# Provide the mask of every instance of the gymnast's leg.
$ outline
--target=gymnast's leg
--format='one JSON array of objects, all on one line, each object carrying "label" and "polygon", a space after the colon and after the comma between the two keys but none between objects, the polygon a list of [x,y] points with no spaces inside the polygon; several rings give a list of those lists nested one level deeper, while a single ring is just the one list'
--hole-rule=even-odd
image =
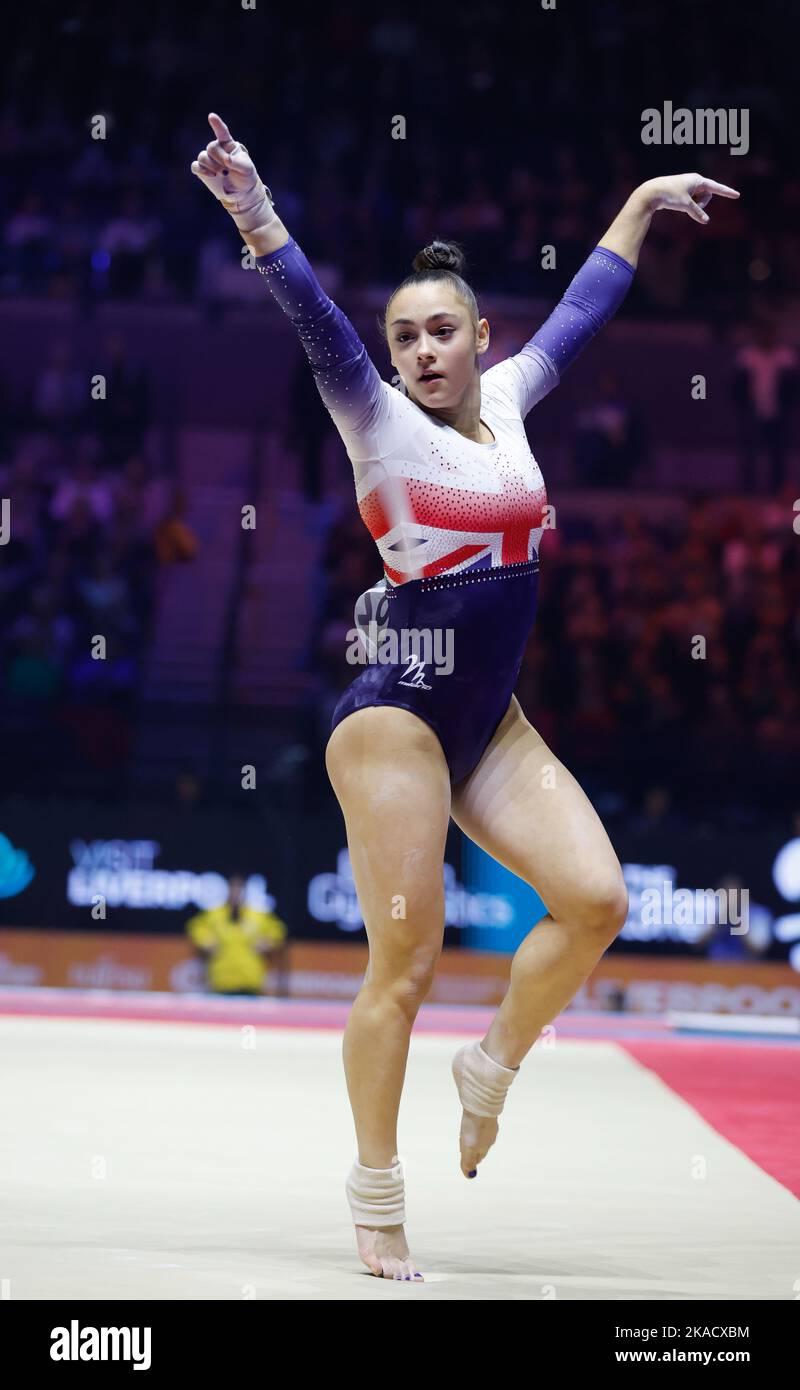
[{"label": "gymnast's leg", "polygon": [[621,867],[600,818],[579,784],[526,719],[515,696],[475,771],[453,788],[451,814],[458,825],[479,846],[537,890],[549,910],[519,946],[512,960],[508,991],[484,1039],[455,1054],[454,1073],[464,1109],[461,1136],[461,1169],[469,1177],[496,1139],[500,1109],[518,1068],[544,1027],[568,1005],[625,923],[628,910],[628,895]]},{"label": "gymnast's leg", "polygon": [[402,1169],[398,1166],[397,1121],[412,1025],[429,990],[442,947],[444,927],[443,859],[450,814],[449,769],[436,734],[420,717],[398,707],[376,706],[350,713],[333,731],[326,750],[326,767],[344,816],[352,868],[369,944],[369,968],[348,1020],[343,1045],[345,1072],[358,1142],[358,1160],[348,1181],[348,1195],[355,1222],[360,1257],[375,1275],[393,1278],[415,1278],[416,1271],[403,1231]]}]

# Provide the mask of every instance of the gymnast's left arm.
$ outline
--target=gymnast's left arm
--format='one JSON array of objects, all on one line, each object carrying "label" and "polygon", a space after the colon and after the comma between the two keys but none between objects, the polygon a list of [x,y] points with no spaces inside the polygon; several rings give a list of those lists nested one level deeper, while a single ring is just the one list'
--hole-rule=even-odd
[{"label": "gymnast's left arm", "polygon": [[638,261],[639,252],[654,213],[660,209],[683,211],[704,225],[710,220],[704,209],[714,194],[737,199],[738,191],[695,173],[652,178],[635,189],[600,241],[582,265],[548,319],[517,355],[507,360],[515,367],[514,382],[516,399],[522,417],[560,381],[561,376],[597,332],[616,313],[630,288]]},{"label": "gymnast's left arm", "polygon": [[704,209],[715,194],[727,198],[736,198],[740,196],[737,190],[696,173],[660,176],[647,181],[634,190],[598,245],[625,259],[635,269],[638,262],[638,255],[654,213],[660,209],[682,211],[704,226],[710,219]]}]

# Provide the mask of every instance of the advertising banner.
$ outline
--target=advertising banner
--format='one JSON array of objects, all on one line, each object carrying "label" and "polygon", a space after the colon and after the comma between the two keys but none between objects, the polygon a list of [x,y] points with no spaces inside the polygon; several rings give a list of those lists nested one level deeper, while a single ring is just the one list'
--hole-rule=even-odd
[{"label": "advertising banner", "polygon": [[[75,801],[36,802],[22,799],[0,801],[0,926],[84,932],[180,935],[193,914],[226,901],[228,875],[237,870],[247,879],[246,901],[257,910],[276,914],[295,941],[367,943],[340,810],[332,798],[312,815],[229,808],[180,808],[152,803],[114,805]],[[631,954],[741,962],[781,962],[800,972],[800,838],[765,832],[702,834],[677,830],[618,835],[613,839],[629,891],[629,917],[610,950],[616,956]],[[444,853],[445,947],[510,954],[547,910],[538,894],[466,839],[452,824]]]}]

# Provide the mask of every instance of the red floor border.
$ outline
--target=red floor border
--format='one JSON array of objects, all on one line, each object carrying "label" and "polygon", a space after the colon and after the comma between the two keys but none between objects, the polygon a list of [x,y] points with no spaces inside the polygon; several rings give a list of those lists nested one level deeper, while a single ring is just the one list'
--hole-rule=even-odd
[{"label": "red floor border", "polygon": [[690,1050],[676,1045],[676,1041],[620,1039],[618,1044],[692,1106],[713,1128],[796,1196],[800,1198],[800,1049],[795,1045],[754,1046],[748,1041],[727,1040],[722,1047],[715,1041],[692,1038]]}]

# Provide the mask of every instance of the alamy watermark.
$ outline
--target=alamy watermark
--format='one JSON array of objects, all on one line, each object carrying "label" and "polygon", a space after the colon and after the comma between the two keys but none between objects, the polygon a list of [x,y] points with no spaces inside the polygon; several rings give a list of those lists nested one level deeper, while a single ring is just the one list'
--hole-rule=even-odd
[{"label": "alamy watermark", "polygon": [[662,109],[648,107],[640,114],[643,125],[641,137],[643,144],[652,145],[728,145],[730,155],[745,155],[749,149],[749,108],[691,109],[673,106],[671,101],[665,100]]},{"label": "alamy watermark", "polygon": [[749,928],[749,889],[695,889],[685,888],[674,890],[670,880],[664,880],[661,887],[645,888],[640,897],[641,922],[645,925],[675,924],[685,926],[705,924],[730,925],[731,935],[745,935]]},{"label": "alamy watermark", "polygon": [[386,628],[373,619],[366,624],[347,631],[348,646],[345,659],[352,664],[404,664],[408,668],[397,683],[419,688],[430,689],[425,680],[425,667],[432,667],[435,675],[449,675],[454,667],[454,628]]},{"label": "alamy watermark", "polygon": [[370,664],[405,665],[398,684],[418,689],[431,689],[426,679],[428,666],[437,675],[449,675],[454,667],[454,628],[395,628],[387,626],[390,601],[383,582],[379,582],[360,596],[354,610],[355,627],[348,629],[346,657],[349,664]]}]

